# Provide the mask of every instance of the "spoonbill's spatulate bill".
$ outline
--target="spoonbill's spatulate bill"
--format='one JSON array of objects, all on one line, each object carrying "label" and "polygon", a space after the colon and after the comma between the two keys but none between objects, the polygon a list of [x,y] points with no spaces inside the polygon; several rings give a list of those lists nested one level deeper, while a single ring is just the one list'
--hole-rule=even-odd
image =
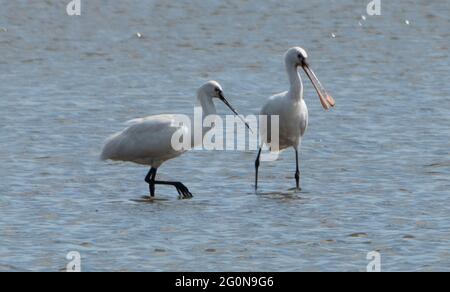
[{"label": "spoonbill's spatulate bill", "polygon": [[[155,196],[155,185],[169,185],[175,187],[181,198],[191,198],[192,194],[185,185],[180,182],[162,181],[156,180],[157,170],[164,162],[182,155],[187,150],[175,150],[172,144],[172,138],[175,133],[183,133],[183,137],[191,137],[193,131],[179,123],[176,115],[158,115],[129,121],[129,127],[107,139],[101,155],[102,160],[125,161],[150,166],[151,168],[145,179],[149,186],[151,198]],[[237,115],[237,111],[233,108],[224,96],[222,88],[219,83],[213,81],[209,81],[200,88],[197,93],[197,97],[202,107],[204,116],[213,115],[217,114],[213,99],[217,98],[223,102]],[[211,128],[204,128],[203,133],[203,137]]]},{"label": "spoonbill's spatulate bill", "polygon": [[[325,110],[335,106],[335,101],[326,91],[310,67],[307,54],[305,50],[299,47],[295,47],[288,50],[285,56],[285,64],[290,82],[290,89],[285,92],[272,96],[269,100],[263,107],[261,111],[261,115],[267,115],[269,121],[271,116],[279,116],[279,151],[292,147],[294,148],[296,155],[296,170],[295,177],[297,190],[300,190],[300,182],[299,159],[298,151],[301,144],[301,139],[304,135],[308,126],[308,110],[305,102],[303,98],[303,84],[297,68],[301,67],[311,81],[319,97],[320,102]],[[255,191],[258,187],[258,174],[260,163],[260,158],[262,149],[260,147],[255,164],[256,173],[255,178]],[[260,130],[262,141],[267,141],[267,137],[271,137],[270,128],[262,126]]]}]

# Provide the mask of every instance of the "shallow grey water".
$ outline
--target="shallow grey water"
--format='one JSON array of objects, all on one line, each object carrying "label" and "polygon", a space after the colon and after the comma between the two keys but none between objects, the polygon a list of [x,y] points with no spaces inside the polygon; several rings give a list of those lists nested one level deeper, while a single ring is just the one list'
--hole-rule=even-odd
[{"label": "shallow grey water", "polygon": [[[228,270],[251,271],[364,271],[367,265],[366,254],[374,249],[382,254],[382,269],[386,271],[407,271],[450,270],[450,190],[450,132],[449,65],[450,9],[448,1],[382,1],[382,15],[361,20],[367,1],[324,1],[318,4],[299,1],[144,1],[122,1],[113,5],[108,1],[83,1],[82,17],[65,16],[65,1],[0,1],[0,146],[0,271],[30,270],[55,271],[65,268],[68,251],[80,251],[83,270],[148,271],[219,271]],[[313,68],[339,104],[335,110],[324,114],[310,84],[306,83],[306,98],[310,111],[310,129],[303,143],[302,156],[302,193],[289,191],[294,185],[294,153],[286,151],[278,162],[262,164],[261,194],[255,195],[252,188],[254,152],[192,152],[166,164],[160,170],[161,178],[182,179],[196,196],[193,200],[177,200],[175,190],[159,187],[158,196],[167,200],[153,203],[135,202],[148,193],[143,179],[148,169],[128,164],[101,163],[98,157],[104,138],[123,127],[123,122],[136,117],[162,113],[192,113],[195,89],[206,80],[215,79],[221,82],[232,103],[244,114],[256,113],[269,95],[288,89],[281,58],[285,49],[299,44],[308,50]],[[220,113],[229,113],[221,105]]]}]

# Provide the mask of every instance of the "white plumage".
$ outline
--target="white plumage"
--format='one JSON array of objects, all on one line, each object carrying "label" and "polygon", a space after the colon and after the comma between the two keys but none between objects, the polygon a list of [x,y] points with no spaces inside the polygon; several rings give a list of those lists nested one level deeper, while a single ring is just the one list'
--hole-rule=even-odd
[{"label": "white plumage", "polygon": [[[296,164],[297,166],[295,176],[297,189],[300,190],[300,177],[298,153],[301,142],[301,138],[305,135],[308,125],[309,116],[307,107],[303,97],[303,85],[302,80],[298,72],[298,67],[302,67],[318,93],[321,104],[327,110],[335,105],[334,99],[327,93],[310,67],[307,61],[308,56],[305,50],[299,47],[295,47],[288,50],[285,56],[285,64],[290,83],[290,89],[285,92],[272,96],[264,106],[261,111],[261,115],[266,115],[270,121],[272,116],[279,116],[279,126],[278,149],[274,149],[277,145],[271,145],[270,137],[276,133],[271,133],[270,122],[266,128],[263,124],[260,129],[260,134],[263,141],[267,141],[272,150],[283,150],[291,147],[294,148],[296,155]],[[260,163],[261,148],[260,148],[255,164],[256,173],[255,180],[255,189],[258,189],[258,174]]]},{"label": "white plumage", "polygon": [[175,125],[176,116],[172,115],[157,115],[144,118],[136,119],[127,122],[129,127],[107,139],[101,157],[104,160],[126,161],[158,168],[166,161],[177,157],[184,153],[184,150],[180,151],[174,150],[171,144],[171,140],[174,133],[180,130],[184,131],[187,137],[189,134],[189,129],[180,127],[180,125]]},{"label": "white plumage", "polygon": [[[115,134],[106,140],[101,156],[101,160],[109,160],[131,162],[152,167],[151,168],[145,180],[149,185],[151,198],[155,195],[155,184],[174,186],[182,198],[190,198],[192,195],[186,186],[179,182],[156,181],[156,177],[157,169],[165,162],[181,155],[188,150],[182,149],[178,150],[172,144],[172,138],[175,133],[180,136],[192,138],[192,130],[186,126],[180,124],[180,119],[175,115],[157,115],[133,120],[128,122],[128,127],[122,131]],[[216,114],[216,110],[213,99],[217,98],[223,102],[237,115],[236,111],[229,103],[224,96],[222,88],[216,81],[210,81],[200,87],[197,93],[197,97],[202,107],[204,117]],[[212,128],[203,128],[203,136]]]}]

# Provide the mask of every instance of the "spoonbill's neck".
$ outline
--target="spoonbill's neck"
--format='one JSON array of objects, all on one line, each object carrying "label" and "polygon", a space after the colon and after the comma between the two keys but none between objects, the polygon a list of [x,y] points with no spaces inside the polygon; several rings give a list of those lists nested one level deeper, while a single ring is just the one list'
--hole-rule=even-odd
[{"label": "spoonbill's neck", "polygon": [[[197,122],[201,123],[200,129],[202,129],[202,138],[204,138],[207,133],[213,129],[216,123],[216,119],[217,113],[215,105],[212,98],[205,93],[203,92],[199,92],[198,95],[198,99],[200,104],[202,108],[202,116],[200,121]],[[204,123],[206,117],[208,117],[209,116],[213,116],[213,123],[209,126],[205,126]],[[194,137],[194,147],[201,145],[201,141],[197,141]]]},{"label": "spoonbill's neck", "polygon": [[303,97],[303,84],[299,73],[297,69],[297,65],[291,63],[286,63],[286,67],[290,82],[290,88],[289,92],[292,98],[293,98],[297,100],[301,100]]},{"label": "spoonbill's neck", "polygon": [[203,118],[210,115],[216,115],[217,113],[216,108],[212,99],[212,98],[203,92],[199,92],[198,95],[198,99],[202,108],[203,114]]}]

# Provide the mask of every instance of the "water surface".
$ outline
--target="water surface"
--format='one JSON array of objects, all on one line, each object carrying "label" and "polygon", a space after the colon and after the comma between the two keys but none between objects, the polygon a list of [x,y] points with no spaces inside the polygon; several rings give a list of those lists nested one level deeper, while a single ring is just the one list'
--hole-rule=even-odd
[{"label": "water surface", "polygon": [[[382,16],[361,19],[367,1],[282,1],[122,1],[112,4],[108,1],[83,1],[82,17],[66,16],[64,1],[0,1],[0,178],[0,271],[58,271],[66,266],[66,253],[73,250],[82,253],[82,270],[147,271],[364,271],[367,264],[366,253],[376,250],[382,254],[382,268],[386,271],[407,271],[450,270],[450,150],[449,47],[450,9],[448,1],[382,1]],[[305,97],[310,111],[310,127],[302,148],[302,193],[289,191],[294,185],[295,155],[287,150],[276,163],[263,163],[261,170],[261,194],[253,193],[253,164],[256,152],[192,152],[166,164],[160,170],[161,179],[182,180],[196,196],[193,200],[178,200],[174,189],[161,187],[156,191],[163,201],[144,203],[135,201],[149,193],[143,179],[148,169],[130,164],[102,163],[98,158],[104,138],[123,127],[123,122],[133,118],[162,113],[192,113],[196,88],[209,78],[220,81],[233,104],[244,114],[256,113],[269,95],[288,89],[282,61],[284,50],[300,44],[309,51],[311,63],[318,76],[339,103],[335,110],[324,113],[311,85],[306,83]],[[220,114],[229,113],[225,107],[219,106]]]}]

